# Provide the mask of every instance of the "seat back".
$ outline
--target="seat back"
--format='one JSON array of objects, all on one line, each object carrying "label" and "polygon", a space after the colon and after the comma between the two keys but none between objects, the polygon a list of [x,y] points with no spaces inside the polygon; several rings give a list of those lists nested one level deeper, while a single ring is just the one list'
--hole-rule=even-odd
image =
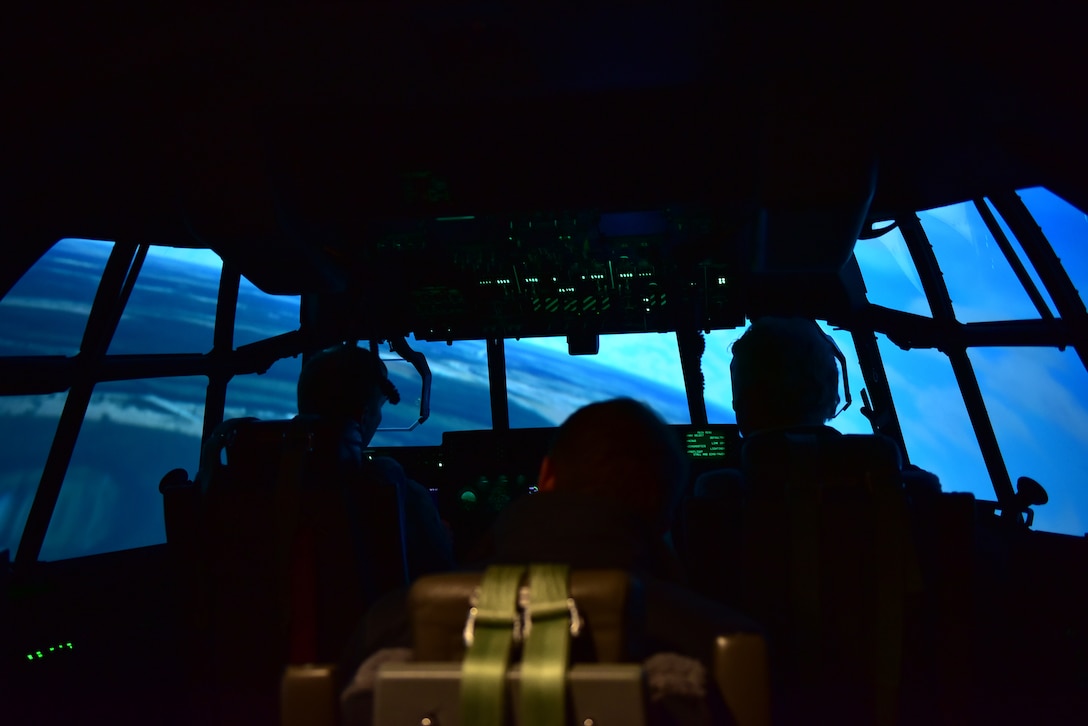
[{"label": "seat back", "polygon": [[[575,644],[574,656],[577,660],[581,652],[586,660],[614,663],[629,659],[626,638],[631,619],[638,616],[639,601],[638,584],[623,570],[574,570],[570,578],[570,592],[585,622],[589,643]],[[428,576],[420,579],[411,589],[409,597],[415,660],[420,661],[461,661],[465,654],[463,632],[469,599],[481,582],[482,572],[455,572]]]},{"label": "seat back", "polygon": [[741,598],[741,561],[743,524],[749,489],[747,482],[739,469],[716,469],[704,473],[696,479],[693,495],[684,499],[681,508],[681,554],[685,564],[691,586],[700,593],[720,602],[738,605]]},{"label": "seat back", "polygon": [[[696,607],[692,612],[678,612],[691,602],[668,589],[651,593],[639,580],[623,570],[575,570],[570,573],[569,591],[581,620],[581,634],[571,642],[570,667],[566,675],[567,713],[571,723],[654,723],[675,718],[700,723],[712,720],[711,711],[685,706],[681,714],[662,712],[663,680],[677,681],[685,671],[680,659],[663,662],[658,655],[642,664],[637,631],[651,618],[665,618],[682,629],[684,615],[698,619],[707,616]],[[460,724],[458,706],[465,646],[466,619],[473,596],[482,583],[483,572],[441,574],[422,578],[413,585],[409,598],[414,648],[412,662],[387,662],[378,669],[374,697],[374,724],[435,722]],[[762,636],[726,628],[719,637],[691,646],[713,670],[709,675],[739,726],[764,726],[769,723],[767,657]],[[508,704],[517,701],[522,673],[516,664],[507,673]],[[509,707],[508,722],[516,723],[517,710]],[[528,589],[523,587],[519,598],[528,596]]]},{"label": "seat back", "polygon": [[742,527],[742,600],[749,613],[767,626],[773,642],[772,655],[790,702],[804,713],[835,714],[842,722],[891,723],[897,712],[906,598],[922,588],[901,483],[899,448],[890,438],[868,435],[831,435],[817,431],[776,431],[752,437],[742,450],[742,470],[749,489]]},{"label": "seat back", "polygon": [[403,521],[403,490],[381,479],[369,466],[346,465],[340,452],[342,428],[314,417],[300,417],[287,421],[230,420],[219,426],[203,447],[200,477],[201,583],[206,592],[206,624],[214,681],[223,692],[253,696],[228,699],[274,716],[279,678],[285,663],[337,661],[354,627],[378,594],[408,584]]}]

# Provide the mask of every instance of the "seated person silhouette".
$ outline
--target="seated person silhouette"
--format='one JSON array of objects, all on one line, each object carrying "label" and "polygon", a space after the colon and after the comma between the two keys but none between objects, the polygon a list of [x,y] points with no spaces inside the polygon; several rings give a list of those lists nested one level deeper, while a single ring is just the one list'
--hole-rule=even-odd
[{"label": "seated person silhouette", "polygon": [[824,427],[827,421],[835,417],[838,404],[838,369],[836,365],[834,346],[814,321],[801,318],[763,317],[754,322],[732,346],[733,357],[730,366],[734,409],[741,434],[746,437],[758,431],[791,427]]},{"label": "seated person silhouette", "polygon": [[624,569],[679,582],[681,571],[667,535],[688,477],[688,461],[674,434],[652,409],[632,399],[616,399],[590,404],[575,412],[559,427],[539,470],[537,495],[519,499],[497,520],[493,532],[493,558],[500,562],[561,561],[582,568],[608,567]]},{"label": "seated person silhouette", "polygon": [[373,466],[381,479],[404,490],[404,521],[409,577],[413,580],[422,575],[451,569],[454,564],[452,541],[428,490],[408,477],[399,463],[387,456],[366,460],[365,451],[382,421],[382,409],[386,402],[396,405],[401,400],[398,391],[389,379],[387,367],[377,354],[353,345],[340,345],[317,353],[303,365],[297,388],[299,415],[315,415],[343,428],[337,454],[341,464],[355,470]]},{"label": "seated person silhouette", "polygon": [[[656,653],[679,653],[709,665],[715,636],[760,630],[751,620],[725,606],[697,596],[683,585],[679,562],[666,535],[687,483],[687,458],[673,432],[650,408],[631,399],[615,399],[587,405],[570,416],[558,429],[540,468],[537,493],[521,497],[499,516],[490,535],[489,553],[484,564],[566,563],[573,569],[621,569],[630,572],[639,582],[643,600],[640,621],[633,626],[639,645],[631,653],[638,660]],[[346,723],[366,723],[367,691],[385,654],[412,645],[403,592],[399,597],[379,601],[368,614],[354,658],[346,665],[355,676],[342,698]]]},{"label": "seated person silhouette", "polygon": [[[838,435],[839,431],[826,424],[846,408],[839,409],[837,358],[842,355],[831,339],[811,318],[767,316],[757,319],[733,345],[730,368],[733,396],[733,405],[741,435],[747,438],[759,432],[792,429],[818,435]],[[904,468],[904,481],[913,491],[940,492],[940,483],[935,475],[909,463]]]},{"label": "seated person silhouette", "polygon": [[[835,711],[840,723],[877,722],[895,710],[905,615],[918,607],[922,584],[909,509],[912,502],[931,502],[941,490],[937,477],[914,466],[900,467],[902,453],[891,439],[881,436],[845,436],[827,423],[840,413],[836,358],[845,363],[835,344],[812,319],[763,316],[733,344],[730,371],[737,424],[744,439],[741,470],[710,471],[696,481],[695,494],[703,502],[689,509],[690,545],[697,558],[705,551],[707,564],[695,570],[718,575],[696,583],[700,590],[730,602],[744,602],[783,645],[776,654],[780,675],[785,674],[784,722],[799,722]],[[880,643],[881,658],[874,657],[874,643]]]}]

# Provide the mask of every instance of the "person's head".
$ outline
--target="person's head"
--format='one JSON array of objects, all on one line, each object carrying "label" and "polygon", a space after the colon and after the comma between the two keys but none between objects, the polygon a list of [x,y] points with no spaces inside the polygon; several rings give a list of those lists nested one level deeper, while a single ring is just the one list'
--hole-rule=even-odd
[{"label": "person's head", "polygon": [[299,414],[352,419],[359,422],[368,441],[381,423],[381,409],[386,401],[396,404],[400,399],[399,393],[388,377],[387,369],[376,353],[350,344],[340,345],[321,351],[305,362],[300,375],[297,390]]},{"label": "person's head", "polygon": [[671,429],[647,406],[631,399],[621,398],[586,405],[574,413],[560,426],[541,467],[539,483],[541,491],[582,493],[616,501],[633,510],[661,532],[667,531],[687,480],[688,460]]},{"label": "person's head", "polygon": [[764,317],[757,319],[732,347],[733,358],[730,367],[734,410],[742,435],[766,429],[805,425],[820,425],[834,417],[838,403],[838,371],[834,348],[813,320],[793,317]]}]

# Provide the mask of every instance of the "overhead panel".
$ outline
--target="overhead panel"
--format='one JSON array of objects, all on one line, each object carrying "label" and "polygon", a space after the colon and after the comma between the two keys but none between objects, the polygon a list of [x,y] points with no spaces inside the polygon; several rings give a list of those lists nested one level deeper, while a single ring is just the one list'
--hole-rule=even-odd
[{"label": "overhead panel", "polygon": [[351,301],[356,323],[371,331],[373,326],[410,327],[418,339],[435,340],[666,331],[689,326],[709,328],[740,324],[743,320],[742,292],[736,282],[736,236],[742,234],[734,217],[676,208],[620,213],[589,211],[541,213],[512,216],[448,216],[419,221],[373,223],[369,243],[342,250],[356,297]]}]

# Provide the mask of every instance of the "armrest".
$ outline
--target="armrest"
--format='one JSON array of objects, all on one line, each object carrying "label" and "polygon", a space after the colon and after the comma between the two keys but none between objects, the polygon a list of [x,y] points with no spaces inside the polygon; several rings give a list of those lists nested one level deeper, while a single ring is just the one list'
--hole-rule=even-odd
[{"label": "armrest", "polygon": [[339,726],[339,703],[336,685],[336,666],[329,664],[307,664],[303,665],[288,665],[281,680],[281,726]]},{"label": "armrest", "polygon": [[768,662],[765,641],[761,635],[740,633],[729,636],[721,636],[716,639],[714,653],[714,677],[722,697],[730,710],[738,726],[767,726],[771,723]]}]

